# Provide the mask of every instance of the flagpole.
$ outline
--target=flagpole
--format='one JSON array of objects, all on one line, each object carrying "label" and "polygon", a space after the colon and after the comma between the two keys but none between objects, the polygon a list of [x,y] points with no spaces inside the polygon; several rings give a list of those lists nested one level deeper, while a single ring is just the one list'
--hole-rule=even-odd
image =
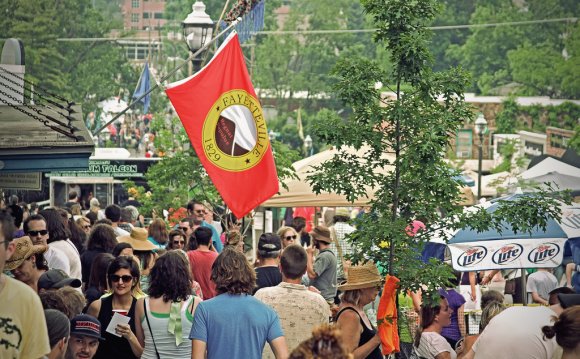
[{"label": "flagpole", "polygon": [[205,50],[219,38],[221,37],[237,24],[242,18],[238,18],[227,26],[224,30],[219,33],[198,50],[190,55],[185,62],[175,68],[158,81],[160,82],[157,83],[146,92],[135,100],[130,103],[127,107],[116,115],[109,121],[102,126],[93,133],[93,137],[97,135],[108,126],[124,114],[137,103],[158,88],[160,83],[162,83],[169,78],[174,74],[186,64],[192,60]]}]

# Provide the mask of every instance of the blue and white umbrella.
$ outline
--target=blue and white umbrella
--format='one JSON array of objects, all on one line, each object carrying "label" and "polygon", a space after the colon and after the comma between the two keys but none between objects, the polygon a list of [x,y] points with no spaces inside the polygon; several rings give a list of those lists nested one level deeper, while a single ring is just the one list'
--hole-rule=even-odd
[{"label": "blue and white umbrella", "polygon": [[[461,271],[526,268],[552,268],[561,264],[563,258],[565,241],[572,238],[580,238],[580,206],[576,205],[569,206],[561,205],[562,215],[560,222],[553,219],[548,220],[545,231],[540,228],[533,228],[531,232],[514,233],[505,222],[504,229],[501,234],[494,229],[478,233],[477,231],[470,229],[461,230],[454,234],[447,245],[451,253],[453,269]],[[499,200],[515,200],[520,194],[498,199],[490,202],[486,207],[486,211],[493,212],[497,209]]]}]

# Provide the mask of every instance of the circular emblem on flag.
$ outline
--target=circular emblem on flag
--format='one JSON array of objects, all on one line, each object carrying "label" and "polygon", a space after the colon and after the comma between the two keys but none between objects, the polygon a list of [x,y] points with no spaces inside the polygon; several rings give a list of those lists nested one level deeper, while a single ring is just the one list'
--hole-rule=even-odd
[{"label": "circular emblem on flag", "polygon": [[258,164],[268,149],[269,141],[262,109],[257,99],[242,88],[223,93],[214,104],[206,117],[203,125],[202,134],[203,147],[205,155],[213,164],[224,170],[237,172],[249,169]]}]

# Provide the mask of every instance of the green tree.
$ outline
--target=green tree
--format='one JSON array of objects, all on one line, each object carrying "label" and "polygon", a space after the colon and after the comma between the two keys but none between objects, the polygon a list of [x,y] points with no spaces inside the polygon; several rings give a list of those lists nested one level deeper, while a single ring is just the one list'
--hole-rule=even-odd
[{"label": "green tree", "polygon": [[[498,229],[501,220],[508,220],[514,228],[525,231],[536,225],[544,226],[547,216],[558,215],[552,208],[554,202],[538,198],[526,199],[534,204],[507,203],[498,216],[492,216],[483,209],[472,215],[463,214],[459,206],[459,183],[453,178],[457,173],[444,160],[444,154],[449,145],[450,135],[474,115],[463,100],[463,92],[469,82],[467,74],[460,69],[453,68],[443,72],[432,72],[431,67],[431,56],[427,48],[430,33],[426,29],[438,11],[438,4],[432,0],[409,1],[405,0],[361,0],[365,10],[372,16],[378,29],[374,39],[389,50],[394,71],[385,74],[376,63],[364,58],[342,58],[332,73],[336,81],[334,88],[338,97],[353,110],[346,120],[325,109],[313,125],[319,138],[339,148],[351,146],[364,154],[355,157],[349,150],[339,153],[331,160],[315,168],[308,178],[315,191],[327,191],[341,193],[351,200],[364,196],[369,186],[377,191],[370,203],[372,215],[364,216],[358,223],[358,230],[349,238],[358,248],[352,259],[356,261],[373,259],[391,274],[395,274],[400,280],[403,288],[417,289],[422,284],[433,290],[443,285],[450,275],[448,267],[435,259],[425,265],[418,259],[417,252],[421,246],[436,229],[445,226],[457,228],[469,225],[479,231],[491,227]],[[396,98],[391,101],[383,100],[373,85],[378,81],[395,84]],[[426,230],[413,238],[407,235],[406,228],[414,217],[426,222]],[[440,212],[448,213],[447,219],[440,219]],[[403,84],[408,90],[402,93]],[[531,205],[534,209],[533,214],[529,210]]]},{"label": "green tree", "polygon": [[81,104],[85,112],[94,110],[96,102],[129,89],[133,89],[137,81],[139,73],[130,67],[121,47],[111,43],[95,42],[78,42],[56,41],[60,38],[93,37],[104,37],[116,22],[112,20],[105,20],[102,14],[93,8],[90,0],[66,0],[53,2],[47,1],[39,2],[31,0],[0,0],[0,8],[6,11],[0,19],[0,38],[18,38],[22,40],[25,48],[26,68],[26,79],[34,83],[36,90],[45,89]]}]

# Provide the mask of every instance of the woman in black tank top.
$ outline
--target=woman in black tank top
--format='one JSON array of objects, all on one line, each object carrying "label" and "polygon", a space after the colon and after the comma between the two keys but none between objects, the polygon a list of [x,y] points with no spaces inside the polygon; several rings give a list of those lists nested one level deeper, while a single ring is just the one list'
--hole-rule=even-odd
[{"label": "woman in black tank top", "polygon": [[382,279],[376,267],[373,263],[369,262],[364,265],[351,267],[348,272],[348,281],[338,287],[343,293],[341,296],[341,303],[335,321],[341,331],[342,341],[346,349],[353,354],[355,358],[380,359],[384,358],[381,352],[380,347],[381,341],[376,329],[372,325],[364,312],[363,307],[368,304],[374,301],[379,292]]},{"label": "woman in black tank top", "polygon": [[[132,258],[120,256],[115,259],[110,265],[107,271],[109,287],[113,290],[111,295],[94,301],[89,307],[87,314],[95,317],[101,322],[101,336],[106,339],[100,344],[95,355],[94,359],[111,359],[115,358],[132,359],[140,358],[143,350],[135,334],[135,315],[136,299],[132,296],[132,292],[139,280],[139,270],[138,265]],[[130,317],[128,325],[118,325],[116,329],[117,336],[106,331],[107,328],[115,312]]]}]

